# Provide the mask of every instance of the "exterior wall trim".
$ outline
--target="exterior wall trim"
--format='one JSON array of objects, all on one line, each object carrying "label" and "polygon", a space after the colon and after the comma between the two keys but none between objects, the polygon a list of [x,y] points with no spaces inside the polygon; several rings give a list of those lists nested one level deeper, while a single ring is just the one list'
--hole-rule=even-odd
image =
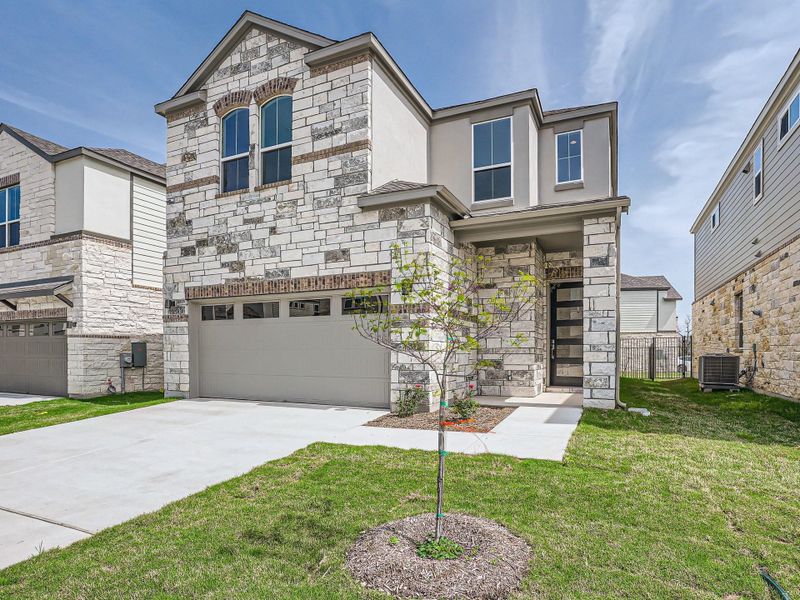
[{"label": "exterior wall trim", "polygon": [[167,186],[166,191],[168,194],[170,193],[182,191],[194,188],[202,187],[208,185],[215,185],[219,183],[219,176],[215,175],[201,178]]},{"label": "exterior wall trim", "polygon": [[0,178],[0,188],[4,188],[9,187],[16,185],[20,183],[20,173],[18,172]]},{"label": "exterior wall trim", "polygon": [[0,321],[15,321],[36,320],[59,319],[67,319],[67,311],[66,307],[51,308],[30,310],[8,311],[0,312]]},{"label": "exterior wall trim", "polygon": [[371,149],[372,145],[370,140],[360,140],[325,149],[298,155],[292,158],[293,165],[329,158],[336,155],[360,150]]},{"label": "exterior wall trim", "polygon": [[127,240],[105,236],[86,231],[75,232],[55,235],[48,239],[0,249],[0,254],[17,252],[33,248],[47,246],[77,240],[90,240],[121,248],[132,248],[131,242]]}]

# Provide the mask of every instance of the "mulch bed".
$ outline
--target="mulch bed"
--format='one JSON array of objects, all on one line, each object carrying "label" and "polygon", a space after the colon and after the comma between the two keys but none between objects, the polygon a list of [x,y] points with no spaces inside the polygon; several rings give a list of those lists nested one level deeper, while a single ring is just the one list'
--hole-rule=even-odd
[{"label": "mulch bed", "polygon": [[443,534],[466,549],[460,558],[448,560],[439,560],[419,557],[416,553],[417,545],[423,541],[434,531],[435,521],[433,514],[429,513],[402,519],[381,525],[362,533],[347,554],[346,565],[352,575],[366,587],[382,591],[400,598],[482,599],[503,599],[519,588],[529,568],[531,549],[525,541],[494,521],[462,514],[448,514],[444,519]]},{"label": "mulch bed", "polygon": [[[514,407],[499,408],[485,407],[480,407],[475,415],[467,420],[461,420],[459,416],[450,410],[446,410],[446,429],[450,431],[460,431],[486,433],[490,431],[514,411]],[[438,411],[434,412],[416,413],[407,417],[400,417],[395,414],[384,415],[367,423],[366,426],[428,430],[438,430]]]}]

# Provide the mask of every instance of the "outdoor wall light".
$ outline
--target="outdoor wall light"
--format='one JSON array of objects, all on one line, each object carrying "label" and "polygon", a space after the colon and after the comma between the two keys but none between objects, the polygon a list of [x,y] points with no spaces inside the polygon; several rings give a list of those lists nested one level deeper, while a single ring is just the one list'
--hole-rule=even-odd
[{"label": "outdoor wall light", "polygon": [[764,316],[763,315],[763,311],[760,309],[755,309],[751,311],[755,316],[760,317]]}]

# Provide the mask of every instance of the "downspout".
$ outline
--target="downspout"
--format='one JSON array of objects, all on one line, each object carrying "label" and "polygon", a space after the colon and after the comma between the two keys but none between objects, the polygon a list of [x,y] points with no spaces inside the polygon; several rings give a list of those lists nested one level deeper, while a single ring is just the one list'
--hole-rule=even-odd
[{"label": "downspout", "polygon": [[622,210],[620,206],[616,210],[616,231],[615,235],[616,253],[616,320],[615,357],[615,401],[616,407],[627,410],[627,405],[620,400],[620,350],[621,320],[620,316],[621,304],[621,260],[620,251],[621,229],[621,216]]}]

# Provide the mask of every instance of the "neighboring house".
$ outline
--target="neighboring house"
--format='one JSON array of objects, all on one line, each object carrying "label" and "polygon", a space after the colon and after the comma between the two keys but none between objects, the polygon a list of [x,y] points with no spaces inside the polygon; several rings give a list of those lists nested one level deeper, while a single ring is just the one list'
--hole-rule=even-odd
[{"label": "neighboring house", "polygon": [[163,382],[162,353],[162,269],[165,244],[165,167],[122,149],[77,147],[70,149],[0,123],[0,326],[0,391],[79,397],[106,394],[109,380],[121,390],[119,352],[129,351],[132,340],[148,342],[148,367],[126,370],[126,389],[160,389]]},{"label": "neighboring house", "polygon": [[706,353],[726,352],[740,354],[742,369],[750,369],[750,376],[742,381],[761,391],[800,399],[800,55],[799,51],[769,98],[692,227],[695,247],[695,299],[692,312],[695,359]]},{"label": "neighboring house", "polygon": [[633,276],[622,273],[621,278],[620,311],[622,339],[640,337],[644,338],[679,336],[679,330],[677,312],[677,302],[683,298],[663,275],[647,276]]},{"label": "neighboring house", "polygon": [[[518,272],[533,272],[541,283],[537,307],[478,351],[479,357],[498,361],[478,381],[481,395],[534,396],[549,386],[582,386],[585,406],[614,407],[618,389],[617,334],[619,226],[630,199],[617,196],[617,103],[543,111],[536,89],[440,109],[432,109],[371,32],[338,42],[246,11],[172,98],[155,106],[167,121],[167,256],[165,266],[165,389],[169,396],[209,396],[387,407],[400,390],[418,383],[434,390],[432,373],[361,339],[352,329],[352,306],[344,296],[349,290],[393,281],[391,248],[399,242],[446,265],[449,257],[481,251],[493,257],[487,276],[494,285],[509,285]],[[517,331],[531,336],[526,346],[499,360]]]}]

